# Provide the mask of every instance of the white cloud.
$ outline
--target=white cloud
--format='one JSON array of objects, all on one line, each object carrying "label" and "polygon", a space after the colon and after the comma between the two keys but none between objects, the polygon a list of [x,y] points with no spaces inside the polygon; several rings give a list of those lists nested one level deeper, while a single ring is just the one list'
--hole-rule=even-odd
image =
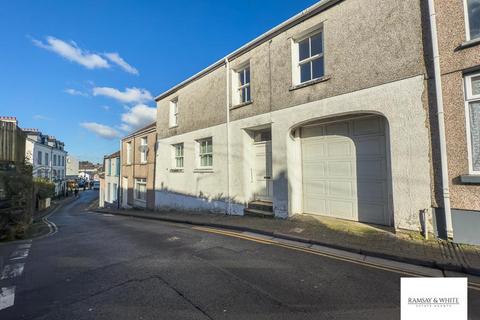
[{"label": "white cloud", "polygon": [[94,122],[84,122],[79,125],[86,129],[94,133],[98,136],[107,139],[112,139],[120,137],[120,135],[118,131],[111,127],[101,124]]},{"label": "white cloud", "polygon": [[123,103],[139,104],[153,100],[153,98],[151,94],[148,90],[136,88],[135,87],[131,88],[126,88],[124,92],[117,89],[108,87],[93,87],[93,96],[103,96],[115,99]]},{"label": "white cloud", "polygon": [[125,71],[129,73],[137,75],[139,74],[138,70],[129,64],[122,58],[120,56],[118,53],[114,52],[115,53],[105,53],[104,56],[106,57],[112,62],[116,64],[122,68]]},{"label": "white cloud", "polygon": [[71,95],[76,96],[88,96],[88,94],[84,92],[82,92],[78,90],[70,88],[66,89],[65,88],[64,92]]},{"label": "white cloud", "polygon": [[126,132],[131,132],[133,130],[132,127],[124,123],[120,125],[119,124],[118,128],[123,131]]},{"label": "white cloud", "polygon": [[46,116],[38,114],[37,114],[32,117],[36,120],[52,120],[52,119]]},{"label": "white cloud", "polygon": [[61,40],[51,36],[46,37],[46,43],[36,39],[32,39],[32,42],[37,46],[44,49],[54,52],[68,60],[75,62],[89,69],[104,68],[110,68],[109,62],[98,54],[94,53],[90,53],[89,51],[79,48],[76,43],[72,41],[68,42]]},{"label": "white cloud", "polygon": [[152,107],[142,104],[138,104],[130,109],[129,111],[121,115],[122,124],[120,128],[125,131],[130,131],[133,129],[137,129],[145,126],[155,121],[156,121],[156,108]]}]

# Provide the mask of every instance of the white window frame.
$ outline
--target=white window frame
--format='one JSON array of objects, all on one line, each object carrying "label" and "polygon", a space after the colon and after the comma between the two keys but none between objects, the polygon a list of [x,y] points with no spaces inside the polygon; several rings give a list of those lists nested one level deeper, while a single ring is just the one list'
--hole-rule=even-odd
[{"label": "white window frame", "polygon": [[132,142],[130,141],[126,143],[126,146],[127,160],[126,164],[128,165],[132,164]]},{"label": "white window frame", "polygon": [[[308,30],[301,34],[291,39],[292,63],[292,82],[294,86],[305,84],[324,78],[326,73],[325,56],[325,37],[324,28],[322,24],[321,26],[317,26],[313,29]],[[320,33],[322,34],[322,53],[311,56],[301,61],[299,59],[299,43],[306,39],[312,37]],[[300,69],[302,64],[309,63],[312,61],[323,57],[323,68],[324,72],[323,76],[317,78],[313,78],[309,80],[301,82],[301,74]],[[312,77],[313,77],[313,71],[311,71]],[[311,43],[310,46],[311,49]]]},{"label": "white window frame", "polygon": [[170,100],[169,109],[169,128],[173,128],[178,126],[178,98],[177,98]]},{"label": "white window frame", "polygon": [[[147,193],[146,178],[135,178],[134,191],[134,199],[137,201],[141,201],[146,202],[147,198]],[[143,200],[140,196],[139,198],[137,193],[140,192],[138,187],[140,186],[138,185],[145,185],[144,199]]]},{"label": "white window frame", "polygon": [[466,35],[466,39],[467,41],[476,40],[480,40],[480,36],[476,38],[472,39],[471,36],[469,19],[468,6],[467,0],[463,0],[464,6],[465,25]]},{"label": "white window frame", "polygon": [[[178,169],[183,169],[185,164],[184,162],[185,160],[184,154],[185,150],[184,147],[184,143],[178,143],[172,145],[172,159],[173,163],[172,164],[173,168]],[[181,148],[181,155],[179,155],[178,156],[177,151],[180,146]],[[178,160],[180,160],[181,158],[182,166],[178,166]]]},{"label": "white window frame", "polygon": [[464,76],[465,100],[465,110],[466,128],[466,132],[467,148],[468,156],[469,174],[476,175],[480,175],[480,171],[475,171],[473,168],[473,154],[471,137],[470,116],[470,104],[474,102],[480,102],[480,94],[473,95],[472,84],[472,78],[480,77],[480,72],[471,74]]},{"label": "white window frame", "polygon": [[147,151],[148,141],[147,136],[140,138],[140,145],[141,149],[140,154],[140,162],[143,164],[147,163]]},{"label": "white window frame", "polygon": [[[234,70],[232,76],[233,94],[232,98],[233,98],[232,104],[233,106],[246,104],[252,102],[252,87],[251,89],[252,73],[250,63],[246,62],[241,65]],[[248,87],[250,94],[249,100],[242,101],[242,90]],[[246,76],[246,72],[247,68],[249,70],[250,78],[248,84],[245,80]],[[240,80],[240,76],[242,76],[244,80],[244,84],[242,86]]]},{"label": "white window frame", "polygon": [[[205,138],[199,139],[195,142],[197,142],[197,167],[201,169],[209,169],[213,168],[214,159],[213,144],[213,139],[212,137],[209,137]],[[208,142],[206,141],[210,141],[211,145],[211,152],[209,152],[201,153],[201,146],[203,142]],[[202,156],[211,155],[212,159],[212,164],[208,166],[203,166],[201,161],[202,157]]]}]

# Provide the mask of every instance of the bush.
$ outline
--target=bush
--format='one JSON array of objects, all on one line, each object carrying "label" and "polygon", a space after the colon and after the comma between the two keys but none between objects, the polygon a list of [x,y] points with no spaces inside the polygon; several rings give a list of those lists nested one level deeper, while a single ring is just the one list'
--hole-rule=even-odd
[{"label": "bush", "polygon": [[55,194],[55,184],[45,179],[41,178],[34,178],[34,183],[35,189],[37,192],[38,198],[41,199],[53,198]]}]

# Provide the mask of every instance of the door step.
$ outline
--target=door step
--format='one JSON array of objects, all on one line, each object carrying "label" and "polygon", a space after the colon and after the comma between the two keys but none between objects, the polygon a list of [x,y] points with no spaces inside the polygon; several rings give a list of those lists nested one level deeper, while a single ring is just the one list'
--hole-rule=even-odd
[{"label": "door step", "polygon": [[248,207],[244,209],[244,214],[250,216],[262,217],[267,218],[273,218],[274,216],[273,209],[273,205],[271,202],[261,201],[253,201],[248,204]]}]

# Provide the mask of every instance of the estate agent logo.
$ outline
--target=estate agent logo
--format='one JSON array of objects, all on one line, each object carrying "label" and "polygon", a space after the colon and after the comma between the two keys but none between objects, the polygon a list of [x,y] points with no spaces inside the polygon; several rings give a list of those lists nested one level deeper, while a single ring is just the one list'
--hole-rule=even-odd
[{"label": "estate agent logo", "polygon": [[431,319],[440,320],[444,319],[453,320],[467,320],[467,305],[468,283],[467,278],[401,278],[401,320],[414,320],[419,319],[426,320]]}]

